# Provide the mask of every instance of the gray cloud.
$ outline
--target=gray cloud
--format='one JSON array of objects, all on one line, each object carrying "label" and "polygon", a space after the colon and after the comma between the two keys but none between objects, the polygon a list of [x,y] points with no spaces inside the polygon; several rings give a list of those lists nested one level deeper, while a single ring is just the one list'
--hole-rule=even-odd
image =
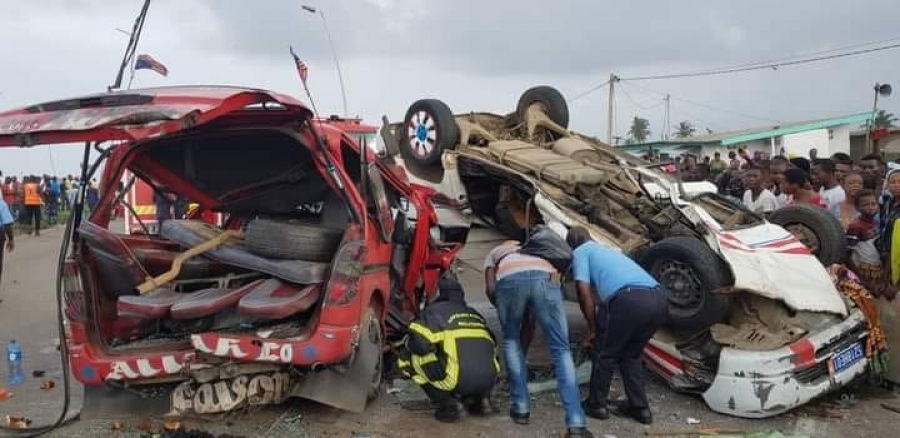
[{"label": "gray cloud", "polygon": [[[612,71],[624,76],[677,72],[738,64],[900,36],[894,29],[892,0],[843,1],[835,0],[686,1],[492,0],[308,0],[325,13],[343,64],[351,111],[375,122],[384,113],[397,120],[413,100],[424,97],[444,98],[456,111],[483,110],[509,112],[523,88],[539,83],[557,86],[569,97],[604,81]],[[151,53],[170,67],[169,79],[144,71],[136,73],[135,86],[205,83],[241,84],[275,89],[303,96],[286,48],[292,44],[310,67],[310,82],[320,110],[329,114],[340,110],[340,93],[321,19],[302,10],[302,0],[243,1],[239,0],[153,0],[139,51]],[[0,2],[0,109],[103,90],[112,80],[127,38],[114,28],[129,29],[142,1],[48,0],[37,2]],[[623,84],[617,99],[617,131],[624,132],[632,115],[649,117],[654,136],[661,131],[660,92],[731,111],[781,120],[799,120],[864,111],[871,103],[871,85],[878,80],[899,83],[900,50],[797,67],[727,76]],[[673,99],[672,121],[687,120],[719,130],[756,126],[765,122]],[[602,90],[572,104],[572,127],[594,134],[605,134],[606,91]],[[42,173],[49,164],[47,151],[0,151],[0,171],[11,167]],[[78,154],[61,150],[55,156],[56,167],[73,166]],[[900,97],[883,100],[883,107],[900,114]]]}]

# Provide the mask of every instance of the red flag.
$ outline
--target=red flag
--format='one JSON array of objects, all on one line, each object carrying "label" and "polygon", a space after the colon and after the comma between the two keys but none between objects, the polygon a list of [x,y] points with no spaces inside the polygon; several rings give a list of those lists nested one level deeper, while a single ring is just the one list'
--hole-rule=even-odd
[{"label": "red flag", "polygon": [[308,72],[308,68],[306,64],[297,56],[291,46],[290,52],[294,59],[296,65],[297,71],[303,83],[305,84],[307,80]]}]

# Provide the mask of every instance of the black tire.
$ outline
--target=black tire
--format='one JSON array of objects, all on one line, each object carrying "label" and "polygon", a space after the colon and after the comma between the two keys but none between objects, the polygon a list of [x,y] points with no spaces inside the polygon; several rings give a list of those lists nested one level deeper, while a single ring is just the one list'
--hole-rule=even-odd
[{"label": "black tire", "polygon": [[[369,306],[365,314],[365,318],[362,326],[365,330],[360,338],[361,342],[366,342],[369,348],[377,348],[379,352],[383,351],[384,339],[383,329],[380,318],[380,310],[375,306]],[[370,388],[367,394],[367,400],[371,401],[379,397],[384,371],[384,355],[379,353],[377,365],[373,371]],[[364,348],[361,344],[360,348]]]},{"label": "black tire", "polygon": [[455,148],[459,140],[459,129],[454,119],[452,111],[444,102],[436,99],[423,99],[415,102],[409,107],[404,118],[404,124],[399,131],[401,151],[406,159],[410,159],[421,165],[432,167],[436,165],[439,166],[443,151]]},{"label": "black tire", "polygon": [[665,239],[636,254],[635,259],[667,290],[669,305],[669,315],[666,325],[674,330],[693,332],[704,330],[716,323],[723,321],[728,315],[730,304],[730,296],[723,294],[713,293],[714,290],[733,284],[732,276],[726,263],[703,242],[695,238],[679,236]]},{"label": "black tire", "polygon": [[541,103],[549,118],[564,129],[568,129],[569,119],[569,112],[566,100],[560,92],[554,88],[549,86],[536,86],[525,91],[520,98],[517,107],[517,115],[521,121],[524,117],[529,106],[535,103]]},{"label": "black tire", "polygon": [[816,206],[800,204],[794,204],[777,210],[770,215],[768,221],[781,226],[801,240],[820,261],[825,267],[837,263],[844,263],[847,250],[847,245],[844,231],[838,219],[828,212]]},{"label": "black tire", "polygon": [[256,219],[248,223],[245,234],[245,243],[248,251],[260,256],[281,259],[289,259],[313,261],[330,261],[335,253],[342,238],[343,231],[329,228],[322,225],[291,221],[285,221],[265,219]]}]

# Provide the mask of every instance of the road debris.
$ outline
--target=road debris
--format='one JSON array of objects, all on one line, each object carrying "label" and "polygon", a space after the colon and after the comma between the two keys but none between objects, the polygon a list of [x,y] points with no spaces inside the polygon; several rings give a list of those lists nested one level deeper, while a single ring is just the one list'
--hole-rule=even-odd
[{"label": "road debris", "polygon": [[152,423],[148,421],[143,421],[139,423],[138,428],[140,431],[145,432],[151,432],[154,428]]},{"label": "road debris", "polygon": [[13,429],[26,429],[33,422],[29,419],[24,417],[6,415],[3,422],[3,426]]},{"label": "road debris", "polygon": [[747,433],[745,431],[737,429],[713,428],[691,428],[687,429],[654,429],[645,431],[645,436],[704,436],[727,435],[738,435],[742,436]]},{"label": "road debris", "polygon": [[35,370],[32,372],[32,376],[35,378],[41,378],[45,376],[46,375],[46,371],[42,370]]},{"label": "road debris", "polygon": [[701,423],[702,422],[698,419],[692,417],[688,417],[686,420],[686,424],[691,425],[697,425]]},{"label": "road debris", "polygon": [[13,393],[5,388],[0,387],[0,401],[4,401],[12,397]]},{"label": "road debris", "polygon": [[41,383],[40,388],[40,389],[45,390],[49,390],[54,388],[56,383],[52,380],[46,380]]},{"label": "road debris", "polygon": [[114,422],[110,423],[110,427],[109,427],[111,431],[120,431],[123,427],[122,423],[118,421],[112,421]]},{"label": "road debris", "polygon": [[882,403],[881,406],[883,409],[896,413],[900,413],[900,406],[886,403]]}]

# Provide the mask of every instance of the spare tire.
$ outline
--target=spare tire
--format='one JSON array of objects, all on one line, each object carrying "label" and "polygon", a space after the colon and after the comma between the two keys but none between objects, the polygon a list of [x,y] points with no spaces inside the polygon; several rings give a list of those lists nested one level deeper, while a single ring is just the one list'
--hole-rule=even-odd
[{"label": "spare tire", "polygon": [[695,238],[679,236],[665,239],[636,254],[635,258],[653,277],[657,279],[668,294],[669,312],[667,326],[673,329],[688,332],[694,332],[707,329],[713,324],[723,321],[728,315],[730,304],[730,296],[713,292],[718,289],[733,284],[732,276],[729,268],[721,258],[703,242]]},{"label": "spare tire", "polygon": [[245,233],[245,243],[247,250],[259,256],[280,259],[288,259],[314,261],[330,261],[339,246],[343,234],[343,230],[335,230],[320,224],[314,224],[297,221],[290,221],[263,219],[255,219],[248,224]]},{"label": "spare tire", "polygon": [[804,243],[823,265],[828,266],[832,264],[844,262],[847,251],[847,244],[844,231],[838,219],[828,212],[819,207],[805,204],[794,204],[775,211],[768,217],[769,221],[783,227]]},{"label": "spare tire", "polygon": [[401,128],[400,137],[401,152],[406,159],[411,159],[420,164],[430,166],[439,165],[443,151],[455,148],[459,140],[459,129],[454,119],[452,111],[444,102],[436,99],[423,99],[415,102],[408,108],[404,120],[405,131]]},{"label": "spare tire", "polygon": [[524,120],[527,110],[531,105],[536,103],[540,104],[548,117],[555,123],[559,125],[564,129],[568,129],[569,119],[569,110],[565,99],[561,93],[553,87],[547,86],[536,86],[525,91],[519,99],[517,107],[517,114],[520,120]]}]

